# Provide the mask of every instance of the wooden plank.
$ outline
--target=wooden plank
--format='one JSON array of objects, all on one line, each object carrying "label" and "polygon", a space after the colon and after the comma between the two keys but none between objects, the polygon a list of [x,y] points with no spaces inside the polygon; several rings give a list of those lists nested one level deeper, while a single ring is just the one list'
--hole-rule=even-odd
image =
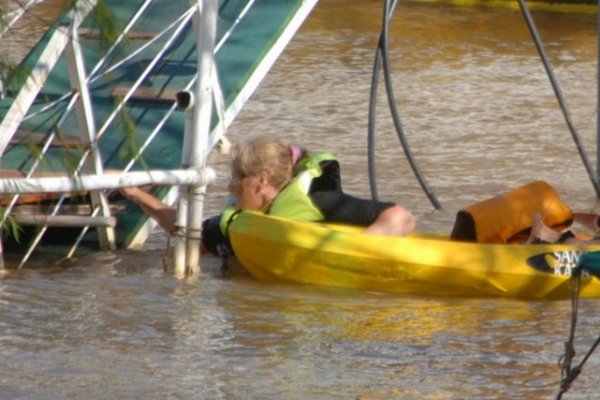
[{"label": "wooden plank", "polygon": [[[55,207],[51,204],[22,204],[20,203],[12,209],[11,215],[16,216],[28,215],[33,214],[47,214]],[[90,215],[92,210],[90,204],[66,204],[62,206],[61,205],[60,214],[69,215]]]},{"label": "wooden plank", "polygon": [[[17,131],[10,141],[10,145],[32,145],[42,146],[46,141],[50,133],[48,133]],[[78,137],[67,135],[56,135],[50,144],[50,147],[57,148],[79,148],[84,149]]]},{"label": "wooden plank", "polygon": [[114,228],[116,225],[116,218],[99,216],[94,217],[90,216],[62,215],[32,214],[20,214],[14,216],[15,222],[20,225],[37,226],[60,227],[68,228],[69,227],[105,227]]},{"label": "wooden plank", "polygon": [[[150,40],[154,38],[157,34],[156,32],[148,31],[131,31],[126,34],[126,39],[133,40]],[[99,29],[79,28],[78,31],[79,36],[84,39],[94,39],[98,40],[103,38]]]},{"label": "wooden plank", "polygon": [[[20,203],[12,208],[11,215],[43,214],[49,214],[53,209],[55,205],[51,203],[47,204],[36,203],[38,204],[24,204]],[[91,215],[92,211],[90,204],[86,203],[81,203],[77,204],[65,204],[61,206],[58,215],[72,215],[87,216]],[[120,213],[126,209],[126,205],[123,203],[116,204],[112,203],[110,207],[113,214],[117,214]]]},{"label": "wooden plank", "polygon": [[[176,101],[176,90],[138,87],[133,93],[129,99],[130,101],[134,100],[163,103],[171,103]],[[131,88],[124,86],[116,86],[112,92],[112,96],[121,98],[125,97]]]}]

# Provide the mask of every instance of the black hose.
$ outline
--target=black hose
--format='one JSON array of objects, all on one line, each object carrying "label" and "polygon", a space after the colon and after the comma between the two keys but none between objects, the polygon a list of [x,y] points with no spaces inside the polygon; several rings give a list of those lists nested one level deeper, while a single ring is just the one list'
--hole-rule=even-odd
[{"label": "black hose", "polygon": [[596,83],[597,81],[596,90],[596,133],[596,174],[598,180],[598,174],[600,174],[600,83],[600,17],[600,1],[597,8],[596,35],[597,46],[596,63]]},{"label": "black hose", "polygon": [[368,151],[368,169],[371,194],[373,199],[378,200],[378,194],[376,178],[375,151],[375,142],[374,135],[375,129],[376,107],[377,93],[381,62],[381,52],[378,46],[376,53],[375,60],[373,68],[369,104],[368,133],[367,139]]},{"label": "black hose", "polygon": [[566,123],[570,131],[585,168],[596,192],[596,196],[600,198],[600,186],[597,180],[578,133],[573,123],[560,88],[542,44],[540,37],[534,22],[524,0],[518,0],[521,11],[524,17],[548,76],[562,112]]},{"label": "black hose", "polygon": [[433,192],[429,187],[425,179],[420,170],[403,130],[395,99],[389,65],[388,37],[389,35],[389,23],[398,2],[397,0],[390,3],[391,0],[385,0],[384,5],[383,25],[378,45],[374,69],[370,103],[368,148],[369,158],[369,172],[372,194],[376,194],[375,178],[374,153],[374,125],[375,97],[377,86],[373,87],[373,83],[378,79],[379,73],[379,64],[383,66],[384,77],[388,102],[397,134],[409,163],[422,188],[425,192],[433,206],[438,210],[443,208]]}]

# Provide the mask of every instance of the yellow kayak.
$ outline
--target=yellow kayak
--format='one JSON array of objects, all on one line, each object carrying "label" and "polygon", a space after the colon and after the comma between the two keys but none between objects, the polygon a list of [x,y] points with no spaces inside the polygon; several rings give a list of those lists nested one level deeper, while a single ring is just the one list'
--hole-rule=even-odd
[{"label": "yellow kayak", "polygon": [[[447,236],[414,234],[408,237],[392,237],[360,234],[360,228],[321,223],[302,222],[251,212],[242,212],[231,225],[229,233],[234,251],[241,265],[258,280],[270,282],[288,282],[346,288],[432,295],[485,296],[502,296],[522,298],[570,298],[570,272],[583,252],[600,251],[600,245],[582,247],[562,244],[485,244],[452,240]],[[585,275],[581,281],[581,297],[593,298],[600,297],[600,279]]]}]

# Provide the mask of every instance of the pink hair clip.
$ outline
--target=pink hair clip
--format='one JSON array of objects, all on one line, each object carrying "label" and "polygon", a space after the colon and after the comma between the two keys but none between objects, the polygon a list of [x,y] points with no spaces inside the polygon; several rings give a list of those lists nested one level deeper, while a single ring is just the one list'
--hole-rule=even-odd
[{"label": "pink hair clip", "polygon": [[292,164],[294,167],[300,158],[301,158],[302,152],[301,148],[295,145],[289,145],[288,148],[289,151],[292,159]]}]

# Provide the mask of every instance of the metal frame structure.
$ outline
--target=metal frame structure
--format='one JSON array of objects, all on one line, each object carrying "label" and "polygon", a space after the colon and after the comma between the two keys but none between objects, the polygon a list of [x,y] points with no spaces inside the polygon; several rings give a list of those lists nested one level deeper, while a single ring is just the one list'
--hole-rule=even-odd
[{"label": "metal frame structure", "polygon": [[[74,254],[80,240],[90,227],[98,229],[101,249],[115,249],[114,222],[103,191],[129,186],[146,185],[174,185],[164,200],[173,203],[179,198],[176,242],[173,262],[177,277],[200,272],[200,252],[201,224],[206,186],[215,180],[215,172],[206,165],[206,156],[222,138],[227,128],[245,104],[314,6],[318,0],[304,0],[236,96],[226,109],[215,63],[215,55],[257,2],[250,0],[226,33],[216,42],[218,0],[190,0],[189,9],[137,51],[142,51],[159,39],[165,40],[138,78],[115,106],[111,114],[96,128],[94,121],[94,106],[87,87],[104,75],[113,73],[126,63],[131,54],[111,65],[107,65],[111,55],[153,4],[152,0],[144,1],[116,40],[86,76],[78,37],[80,25],[99,0],[80,0],[52,34],[25,84],[17,95],[11,109],[0,123],[0,158],[23,122],[62,103],[66,105],[56,126],[59,130],[70,112],[75,110],[80,128],[79,140],[84,152],[74,171],[64,176],[48,177],[36,177],[36,169],[57,135],[53,132],[49,133],[40,150],[40,155],[23,178],[0,178],[0,195],[15,194],[0,221],[0,228],[5,224],[21,193],[63,193],[49,215],[20,218],[30,224],[40,223],[41,228],[20,263],[19,268],[26,263],[39,243],[47,226],[82,226],[82,233],[67,256]],[[98,141],[115,121],[119,112],[175,42],[181,38],[186,27],[193,21],[197,53],[197,72],[187,84],[180,88],[183,100],[173,103],[119,175],[105,173],[102,159],[98,149]],[[184,139],[185,149],[179,169],[130,172],[132,167],[150,144],[160,133],[162,127],[176,109],[185,109],[186,117]],[[71,91],[37,111],[28,111],[59,59],[63,54],[68,62]],[[64,216],[58,214],[69,192],[90,191],[92,216]],[[149,220],[125,246],[136,247],[144,242],[155,223]],[[217,113],[217,124],[211,128],[213,112]]]}]

